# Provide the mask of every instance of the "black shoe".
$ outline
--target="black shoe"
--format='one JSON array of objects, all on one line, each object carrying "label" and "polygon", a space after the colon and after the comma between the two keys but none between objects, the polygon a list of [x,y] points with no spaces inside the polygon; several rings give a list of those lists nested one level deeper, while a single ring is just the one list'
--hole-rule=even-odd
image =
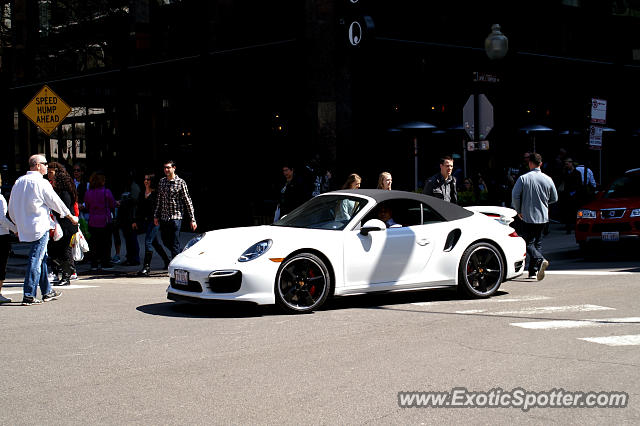
[{"label": "black shoe", "polygon": [[47,302],[49,301],[56,300],[61,296],[61,292],[54,290],[53,290],[49,293],[44,295],[42,299],[43,302]]},{"label": "black shoe", "polygon": [[41,304],[44,302],[34,297],[25,297],[27,296],[23,297],[22,304],[24,306],[28,306],[37,304]]},{"label": "black shoe", "polygon": [[142,270],[141,270],[136,274],[139,276],[149,276],[151,271],[150,267],[149,265],[145,265]]},{"label": "black shoe", "polygon": [[58,282],[53,284],[53,286],[68,286],[72,283],[70,283],[70,277],[64,278],[64,276],[62,280]]}]

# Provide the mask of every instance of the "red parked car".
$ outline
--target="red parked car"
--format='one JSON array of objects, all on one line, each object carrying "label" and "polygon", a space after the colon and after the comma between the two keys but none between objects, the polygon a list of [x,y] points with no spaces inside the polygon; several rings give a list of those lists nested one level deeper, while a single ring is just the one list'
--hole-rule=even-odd
[{"label": "red parked car", "polygon": [[615,243],[626,241],[640,241],[640,169],[627,170],[624,175],[614,180],[607,189],[598,193],[595,200],[581,207],[577,212],[576,237],[577,242],[585,253],[589,253],[596,244]]}]

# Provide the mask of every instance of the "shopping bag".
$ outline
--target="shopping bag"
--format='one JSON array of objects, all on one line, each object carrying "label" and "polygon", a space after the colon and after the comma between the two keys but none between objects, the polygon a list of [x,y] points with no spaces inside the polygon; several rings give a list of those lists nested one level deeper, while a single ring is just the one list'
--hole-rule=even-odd
[{"label": "shopping bag", "polygon": [[75,240],[73,245],[71,247],[73,260],[77,262],[82,261],[84,257],[84,254],[78,241],[77,234],[76,234],[71,238]]},{"label": "shopping bag", "polygon": [[78,230],[76,234],[77,240],[82,252],[85,253],[89,251],[89,246],[87,241],[82,232],[83,231]]},{"label": "shopping bag", "polygon": [[62,228],[61,227],[57,220],[55,220],[55,228],[54,228],[50,231],[52,235],[49,236],[55,241],[59,241],[62,238],[63,234]]}]

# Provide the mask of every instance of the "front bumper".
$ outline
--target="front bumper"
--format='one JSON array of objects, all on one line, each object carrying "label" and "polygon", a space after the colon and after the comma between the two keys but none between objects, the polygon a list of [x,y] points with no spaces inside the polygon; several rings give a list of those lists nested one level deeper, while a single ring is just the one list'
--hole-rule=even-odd
[{"label": "front bumper", "polygon": [[[275,303],[274,288],[275,277],[280,263],[272,262],[265,258],[257,261],[253,264],[248,262],[241,265],[235,264],[230,269],[214,268],[202,263],[196,264],[186,261],[172,262],[169,269],[170,284],[167,289],[167,298],[174,300],[178,299],[188,301],[230,301],[249,302],[261,305]],[[175,280],[175,270],[183,270],[188,272],[188,285],[176,285]],[[237,268],[242,265],[242,269]]]},{"label": "front bumper", "polygon": [[601,220],[587,220],[583,219],[577,221],[575,234],[577,243],[588,242],[604,242],[602,236],[602,232],[618,232],[620,241],[625,240],[640,240],[640,218],[633,218],[631,219],[626,218],[622,219],[617,219],[603,221]]}]

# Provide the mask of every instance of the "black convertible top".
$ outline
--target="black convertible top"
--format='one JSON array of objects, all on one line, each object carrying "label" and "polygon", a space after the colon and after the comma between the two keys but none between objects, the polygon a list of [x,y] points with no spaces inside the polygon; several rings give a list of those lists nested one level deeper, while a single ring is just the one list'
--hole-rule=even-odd
[{"label": "black convertible top", "polygon": [[360,195],[367,196],[374,199],[377,204],[384,201],[398,199],[407,199],[416,200],[425,203],[438,213],[448,221],[456,220],[472,216],[474,213],[455,204],[447,202],[431,196],[411,192],[392,190],[370,189],[356,189],[354,190],[340,190],[326,193],[326,195],[338,193],[347,193],[355,195]]}]

